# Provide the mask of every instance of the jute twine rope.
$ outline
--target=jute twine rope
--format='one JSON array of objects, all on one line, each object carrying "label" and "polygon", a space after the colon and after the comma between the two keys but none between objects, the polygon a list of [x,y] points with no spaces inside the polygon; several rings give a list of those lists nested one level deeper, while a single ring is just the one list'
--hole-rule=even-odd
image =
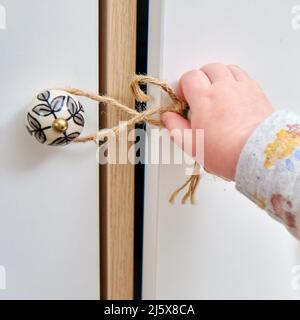
[{"label": "jute twine rope", "polygon": [[[130,86],[133,95],[138,102],[147,102],[150,100],[150,96],[144,93],[140,86],[141,85],[146,85],[151,84],[159,87],[168,95],[171,100],[171,104],[167,106],[161,106],[140,112],[137,111],[121,103],[115,99],[107,96],[100,95],[74,88],[64,88],[63,90],[73,95],[85,97],[98,102],[103,103],[111,107],[113,107],[126,113],[131,118],[125,122],[125,126],[130,126],[146,122],[153,125],[163,127],[164,125],[160,119],[155,119],[154,116],[159,116],[168,111],[175,112],[184,116],[189,107],[184,101],[180,100],[168,84],[149,76],[139,75],[135,75],[132,80]],[[172,194],[169,200],[172,204],[174,202],[178,194],[183,190],[187,188],[187,190],[182,199],[182,204],[185,204],[188,199],[193,205],[195,202],[195,191],[200,180],[199,165],[195,163],[194,168],[198,173],[191,175],[189,179],[179,188],[174,192]],[[101,131],[100,133],[78,138],[74,142],[81,143],[92,141],[96,143],[101,139]],[[112,131],[117,134],[120,130],[120,126],[116,126],[111,128]],[[106,136],[105,131],[102,136]]]}]

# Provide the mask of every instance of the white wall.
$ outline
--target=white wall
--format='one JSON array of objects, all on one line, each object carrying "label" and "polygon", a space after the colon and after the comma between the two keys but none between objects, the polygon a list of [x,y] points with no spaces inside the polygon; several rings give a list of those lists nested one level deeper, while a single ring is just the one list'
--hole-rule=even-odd
[{"label": "white wall", "polygon": [[[96,91],[98,86],[98,0],[0,0],[1,5],[6,9],[7,30],[0,30],[0,169],[0,267],[6,274],[6,290],[2,290],[0,282],[0,299],[95,299],[99,297],[99,267],[98,174],[94,144],[74,145],[63,148],[46,147],[38,144],[27,133],[24,125],[25,109],[35,93],[43,88],[72,85]],[[94,132],[97,127],[97,104],[84,102],[88,124],[85,132]]]},{"label": "white wall", "polygon": [[[144,265],[143,298],[170,299],[274,299],[300,299],[300,291],[291,285],[295,276],[292,272],[295,265],[300,265],[300,246],[281,225],[269,218],[267,214],[237,192],[232,184],[206,175],[197,191],[197,205],[193,206],[172,205],[168,204],[168,196],[185,179],[183,167],[173,166],[154,166],[148,165],[146,169]],[[171,83],[175,82],[183,72],[210,62],[219,62],[240,64],[258,81],[276,108],[288,108],[299,113],[300,89],[300,30],[293,30],[291,23],[292,19],[291,10],[296,1],[288,0],[226,0],[222,1],[212,0],[150,0],[149,73]]]}]

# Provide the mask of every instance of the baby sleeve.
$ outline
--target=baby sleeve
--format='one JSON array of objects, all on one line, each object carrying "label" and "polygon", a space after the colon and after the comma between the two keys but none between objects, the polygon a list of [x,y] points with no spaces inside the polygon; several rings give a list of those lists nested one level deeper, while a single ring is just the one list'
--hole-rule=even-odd
[{"label": "baby sleeve", "polygon": [[265,210],[275,219],[285,225],[290,232],[300,240],[300,131],[300,117],[292,112],[284,111],[277,111],[273,113],[258,126],[247,141],[241,153],[237,166],[235,180],[237,189],[260,207]]}]

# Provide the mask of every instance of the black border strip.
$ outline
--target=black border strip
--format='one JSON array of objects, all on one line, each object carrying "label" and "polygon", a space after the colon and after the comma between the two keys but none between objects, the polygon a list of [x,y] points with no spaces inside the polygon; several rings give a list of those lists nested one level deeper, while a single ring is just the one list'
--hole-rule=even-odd
[{"label": "black border strip", "polygon": [[[134,299],[138,300],[142,299],[142,274],[143,252],[143,228],[144,218],[143,220],[144,212],[144,173],[145,165],[140,163],[135,166],[135,186],[134,229]],[[149,0],[137,0],[137,33],[136,48],[136,74],[147,74],[148,54],[148,40],[149,8]],[[140,111],[146,108],[144,104],[137,103],[136,108]],[[145,129],[145,124],[136,125],[136,128]]]}]

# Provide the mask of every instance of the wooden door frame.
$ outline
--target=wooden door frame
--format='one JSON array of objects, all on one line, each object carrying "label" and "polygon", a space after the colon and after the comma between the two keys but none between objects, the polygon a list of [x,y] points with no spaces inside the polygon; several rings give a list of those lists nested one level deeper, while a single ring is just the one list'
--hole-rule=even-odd
[{"label": "wooden door frame", "polygon": [[[100,268],[101,272],[100,281],[101,299],[133,299],[134,295],[134,166],[130,164],[122,165],[121,164],[100,166]],[[113,97],[130,106],[135,107],[135,102],[130,92],[129,87],[130,80],[135,73],[136,67],[136,36],[137,14],[137,0],[99,0],[99,41],[99,53],[100,57],[99,70],[99,92]],[[100,117],[99,124],[101,129],[114,126],[121,120],[127,119],[120,111],[108,109],[104,106],[100,106]]]}]

